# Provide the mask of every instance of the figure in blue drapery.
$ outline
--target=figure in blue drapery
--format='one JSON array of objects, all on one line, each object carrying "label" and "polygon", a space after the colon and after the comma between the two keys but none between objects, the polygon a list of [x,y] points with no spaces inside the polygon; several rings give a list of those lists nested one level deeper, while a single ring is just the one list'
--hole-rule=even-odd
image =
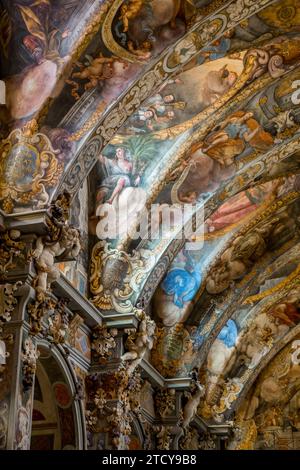
[{"label": "figure in blue drapery", "polygon": [[185,302],[189,302],[193,299],[199,288],[201,283],[201,273],[200,266],[196,264],[188,252],[185,252],[186,262],[185,267],[183,268],[176,267],[170,270],[167,275],[162,284],[162,288],[167,295],[172,295],[174,304],[181,309],[183,307]]}]

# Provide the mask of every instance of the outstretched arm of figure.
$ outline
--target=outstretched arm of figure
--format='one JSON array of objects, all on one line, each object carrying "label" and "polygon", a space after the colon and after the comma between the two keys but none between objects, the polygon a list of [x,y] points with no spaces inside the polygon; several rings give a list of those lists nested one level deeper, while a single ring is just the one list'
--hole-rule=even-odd
[{"label": "outstretched arm of figure", "polygon": [[44,246],[43,242],[42,237],[37,238],[36,247],[34,251],[33,255],[35,258],[39,258],[42,254],[43,252]]},{"label": "outstretched arm of figure", "polygon": [[118,181],[116,186],[109,200],[108,201],[109,204],[112,204],[114,200],[117,196],[123,189],[125,186],[125,179],[121,177]]},{"label": "outstretched arm of figure", "polygon": [[98,159],[100,163],[105,165],[109,168],[115,167],[114,166],[114,161],[108,158],[101,154],[98,157]]},{"label": "outstretched arm of figure", "polygon": [[246,142],[250,142],[255,135],[259,132],[260,128],[258,127],[251,132],[245,132],[243,135],[243,137]]},{"label": "outstretched arm of figure", "polygon": [[71,252],[72,257],[77,257],[79,254],[81,250],[81,247],[80,242],[78,237],[75,242]]}]

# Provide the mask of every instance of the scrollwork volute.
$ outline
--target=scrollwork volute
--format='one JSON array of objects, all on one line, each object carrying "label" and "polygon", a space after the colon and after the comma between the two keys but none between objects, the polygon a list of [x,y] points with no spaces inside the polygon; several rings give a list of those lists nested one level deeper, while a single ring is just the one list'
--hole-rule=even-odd
[{"label": "scrollwork volute", "polygon": [[[34,205],[38,209],[44,208],[49,201],[49,190],[55,186],[63,172],[63,165],[60,163],[55,151],[48,137],[38,131],[37,121],[32,120],[21,129],[14,129],[7,138],[2,140],[0,152],[0,199],[4,211],[11,214],[17,205],[26,206]],[[9,163],[14,160],[14,164]]]},{"label": "scrollwork volute", "polygon": [[112,354],[112,350],[116,347],[116,343],[115,338],[118,334],[118,330],[114,328],[108,329],[101,326],[97,326],[94,330],[92,336],[92,349],[100,362],[104,361],[105,362],[109,359]]},{"label": "scrollwork volute", "polygon": [[90,288],[92,295],[92,301],[95,306],[103,310],[114,310],[120,313],[129,313],[133,311],[134,295],[138,294],[143,281],[151,270],[155,263],[155,259],[150,250],[144,250],[136,251],[131,255],[119,250],[110,248],[109,244],[103,241],[99,241],[94,247],[92,253],[91,265]]}]

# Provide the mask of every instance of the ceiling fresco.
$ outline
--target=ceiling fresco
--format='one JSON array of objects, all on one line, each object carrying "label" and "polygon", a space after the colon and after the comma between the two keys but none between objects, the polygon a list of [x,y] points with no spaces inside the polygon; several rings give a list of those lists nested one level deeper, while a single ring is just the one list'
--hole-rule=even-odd
[{"label": "ceiling fresco", "polygon": [[[51,275],[56,283],[61,275],[102,319],[109,318],[109,328],[117,318],[123,326],[122,335],[109,331],[106,346],[114,363],[130,361],[130,375],[142,362],[162,380],[176,381],[192,380],[189,392],[194,400],[193,414],[209,426],[235,423],[229,449],[300,449],[300,387],[299,362],[291,360],[300,334],[300,5],[300,0],[100,0],[17,0],[0,0],[1,79],[6,89],[5,101],[0,106],[0,211],[5,220],[29,221],[43,213],[52,214],[54,201],[69,198],[71,228],[80,230],[80,255],[61,256],[60,246],[46,259],[37,248],[28,254],[28,263],[37,258],[38,279],[46,279],[47,289],[40,289],[38,301],[44,303]],[[62,201],[58,218],[62,222],[56,233],[62,233],[65,224]],[[136,317],[135,331],[125,325],[130,314]],[[132,446],[141,441],[137,428],[133,433]],[[90,342],[85,353],[87,362],[91,357]],[[81,339],[86,340],[88,330],[81,329]],[[125,336],[123,347],[118,341]],[[55,261],[58,270],[51,270]]]},{"label": "ceiling fresco", "polygon": [[263,449],[294,450],[299,448],[299,363],[297,359],[297,354],[295,350],[299,342],[299,333],[295,330],[294,338],[289,340],[284,348],[272,359],[268,365],[259,375],[248,394],[247,400],[239,408],[237,415],[237,419],[242,425],[242,432],[237,436],[232,444],[232,449]]}]

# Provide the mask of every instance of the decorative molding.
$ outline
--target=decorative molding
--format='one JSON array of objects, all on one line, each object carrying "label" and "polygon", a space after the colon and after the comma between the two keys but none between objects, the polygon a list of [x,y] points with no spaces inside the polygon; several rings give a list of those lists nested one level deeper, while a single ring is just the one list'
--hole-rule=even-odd
[{"label": "decorative molding", "polygon": [[26,391],[32,388],[34,380],[36,369],[36,363],[39,356],[39,351],[37,351],[37,347],[29,336],[24,342],[23,347],[21,358],[22,362],[22,375],[23,379],[22,379],[24,391]]},{"label": "decorative molding", "polygon": [[93,296],[92,301],[94,305],[102,310],[114,310],[119,313],[129,313],[133,311],[133,297],[138,294],[140,286],[143,280],[155,264],[155,258],[150,250],[141,250],[130,255],[123,251],[113,249],[104,241],[99,241],[93,248],[91,261],[90,289]]},{"label": "decorative molding", "polygon": [[11,229],[0,234],[0,279],[5,279],[8,273],[16,267],[17,261],[24,260],[25,262],[25,244],[20,239],[21,235],[20,231],[15,229]]},{"label": "decorative molding", "polygon": [[[0,151],[0,201],[5,212],[12,213],[16,205],[21,204],[32,208],[32,204],[37,209],[45,207],[49,201],[49,196],[47,191],[58,183],[63,171],[63,167],[59,162],[51,143],[47,136],[38,132],[38,127],[36,121],[32,120],[21,129],[14,129],[7,138],[2,140]],[[14,164],[9,163],[10,160],[14,160]]]},{"label": "decorative molding", "polygon": [[108,330],[108,329],[102,326],[98,326],[93,330],[92,337],[92,349],[100,363],[106,363],[109,358],[113,355],[111,350],[116,348],[116,343],[115,338],[118,334],[118,330],[114,328]]}]

